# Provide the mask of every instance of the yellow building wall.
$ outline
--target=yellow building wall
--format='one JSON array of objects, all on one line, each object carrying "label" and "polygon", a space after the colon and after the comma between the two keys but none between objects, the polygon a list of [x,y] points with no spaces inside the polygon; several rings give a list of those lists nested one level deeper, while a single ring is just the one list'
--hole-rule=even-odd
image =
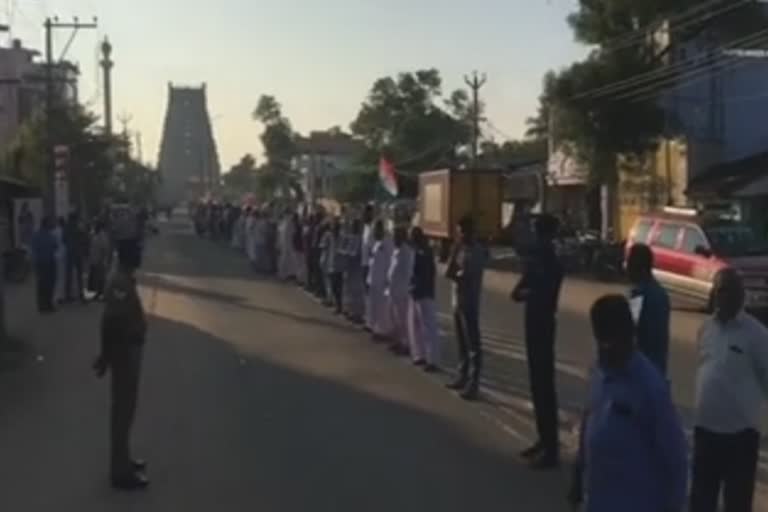
[{"label": "yellow building wall", "polygon": [[668,205],[683,206],[687,204],[685,193],[687,186],[687,149],[684,142],[675,140],[665,140],[660,143],[657,150],[641,161],[622,157],[618,158],[618,181],[616,189],[616,211],[614,229],[619,237],[626,238],[637,217],[645,213],[658,210]]}]

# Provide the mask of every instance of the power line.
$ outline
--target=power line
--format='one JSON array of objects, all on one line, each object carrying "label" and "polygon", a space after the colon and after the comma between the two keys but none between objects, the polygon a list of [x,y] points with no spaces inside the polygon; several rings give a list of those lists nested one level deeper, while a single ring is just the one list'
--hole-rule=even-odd
[{"label": "power line", "polygon": [[[675,77],[682,73],[691,71],[703,66],[711,66],[711,63],[701,62],[707,59],[700,54],[675,64],[640,74],[602,86],[575,95],[570,99],[596,99],[621,93],[626,93],[641,86],[657,81],[662,81],[668,78]],[[736,49],[741,46],[759,43],[768,33],[768,29],[764,29],[754,33],[734,40],[721,47],[721,50],[730,49]]]},{"label": "power line", "polygon": [[[738,0],[737,2],[723,6],[718,10],[702,14],[695,18],[673,25],[674,20],[671,18],[656,23],[668,22],[668,32],[670,33],[692,27],[711,20],[747,5],[756,1],[754,0]],[[630,37],[635,40],[603,48],[602,51],[607,52],[612,52],[631,47],[643,42],[648,37],[650,30],[646,29],[644,32]],[[723,0],[717,0],[720,4]]]}]

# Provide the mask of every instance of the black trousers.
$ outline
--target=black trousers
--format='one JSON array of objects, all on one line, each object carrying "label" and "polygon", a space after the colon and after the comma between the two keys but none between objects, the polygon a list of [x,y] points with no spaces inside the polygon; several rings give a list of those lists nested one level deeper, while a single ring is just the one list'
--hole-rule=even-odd
[{"label": "black trousers", "polygon": [[476,386],[479,382],[480,374],[482,369],[483,359],[483,355],[481,335],[479,325],[479,312],[477,308],[473,307],[458,307],[454,309],[454,323],[458,343],[459,355],[459,373],[462,380],[468,380]]},{"label": "black trousers", "polygon": [[[83,258],[77,255],[73,255],[67,254],[66,259],[65,293],[67,299],[79,299],[84,297],[83,274],[84,276]],[[74,294],[73,295],[72,288],[73,280],[76,287]]]},{"label": "black trousers", "polygon": [[114,478],[121,478],[132,474],[134,470],[132,460],[130,446],[130,434],[133,424],[136,410],[142,353],[142,348],[137,345],[118,348],[111,357],[110,363],[111,379],[111,473]]},{"label": "black trousers", "polygon": [[547,315],[526,315],[525,336],[531,395],[539,439],[545,450],[552,454],[559,454],[559,444],[558,407],[555,378],[555,341],[556,323],[554,317]]},{"label": "black trousers", "polygon": [[332,297],[336,312],[341,314],[343,307],[343,273],[339,272],[333,272],[329,274],[329,280],[330,290],[332,294]]},{"label": "black trousers", "polygon": [[754,495],[760,445],[760,434],[753,429],[733,434],[720,434],[696,427],[694,435],[694,446],[690,508],[690,512],[717,512],[720,493],[722,488],[725,507],[724,512],[751,512]]},{"label": "black trousers", "polygon": [[47,263],[39,263],[36,267],[36,293],[38,312],[51,312],[54,308],[54,293],[57,276],[57,267],[55,261]]}]

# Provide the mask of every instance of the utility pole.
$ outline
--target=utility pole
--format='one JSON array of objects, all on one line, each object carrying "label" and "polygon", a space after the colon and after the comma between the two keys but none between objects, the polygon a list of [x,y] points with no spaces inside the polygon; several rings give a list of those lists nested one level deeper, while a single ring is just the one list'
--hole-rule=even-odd
[{"label": "utility pole", "polygon": [[479,154],[480,120],[480,110],[479,91],[484,86],[487,81],[487,77],[485,74],[479,75],[477,71],[473,71],[472,77],[466,76],[464,78],[466,84],[471,88],[472,92],[473,112],[472,111],[473,120],[472,143],[472,167],[476,168]]},{"label": "utility pole", "polygon": [[112,84],[111,75],[114,64],[111,58],[112,50],[112,46],[106,37],[101,45],[102,57],[101,64],[103,71],[104,103],[104,113],[105,133],[110,138],[113,132],[112,117]]},{"label": "utility pole", "polygon": [[54,149],[55,145],[53,121],[55,112],[54,68],[53,43],[53,31],[59,29],[68,29],[72,32],[61,56],[58,60],[60,62],[64,57],[78,31],[82,29],[97,29],[97,21],[94,17],[93,22],[83,23],[76,18],[71,22],[60,22],[58,18],[46,18],[44,23],[45,37],[45,76],[46,116],[47,167],[43,195],[45,215],[55,215],[55,206],[56,202],[55,193],[55,160]]}]

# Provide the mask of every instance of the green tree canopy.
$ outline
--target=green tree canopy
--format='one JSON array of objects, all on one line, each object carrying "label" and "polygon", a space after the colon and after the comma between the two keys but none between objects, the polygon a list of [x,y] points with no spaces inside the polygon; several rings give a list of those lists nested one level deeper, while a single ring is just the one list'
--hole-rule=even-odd
[{"label": "green tree canopy", "polygon": [[434,166],[455,161],[459,150],[469,143],[471,132],[470,118],[473,108],[465,91],[457,90],[444,99],[440,74],[436,69],[427,69],[401,73],[394,77],[384,77],[375,81],[356,118],[351,124],[351,132],[365,142],[367,149],[366,162],[375,163],[382,154],[394,161],[400,169],[422,171]]},{"label": "green tree canopy", "polygon": [[263,124],[264,129],[260,137],[264,150],[266,162],[259,170],[257,179],[260,196],[264,199],[270,199],[278,189],[285,196],[300,194],[299,176],[291,167],[292,158],[297,154],[296,138],[289,119],[282,114],[282,107],[275,97],[268,95],[261,96],[253,113],[253,119]]}]

